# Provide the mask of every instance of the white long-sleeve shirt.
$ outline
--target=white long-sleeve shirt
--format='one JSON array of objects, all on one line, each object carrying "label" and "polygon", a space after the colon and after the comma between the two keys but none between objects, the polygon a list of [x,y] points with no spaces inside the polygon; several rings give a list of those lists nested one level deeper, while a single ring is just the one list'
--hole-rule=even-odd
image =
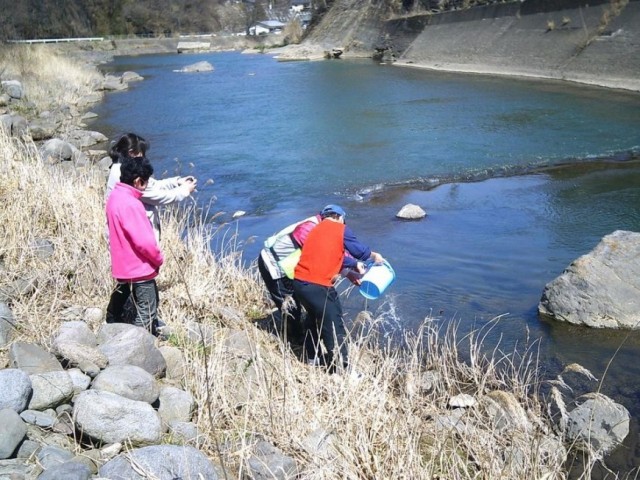
[{"label": "white long-sleeve shirt", "polygon": [[[190,195],[189,186],[186,184],[179,185],[178,181],[180,177],[177,176],[159,180],[150,178],[147,186],[141,198],[145,208],[147,216],[153,228],[156,239],[159,243],[161,231],[158,206],[167,205],[176,202],[182,201]],[[114,163],[110,169],[105,196],[105,200],[108,198],[116,183],[120,182],[121,168],[120,163]]]}]

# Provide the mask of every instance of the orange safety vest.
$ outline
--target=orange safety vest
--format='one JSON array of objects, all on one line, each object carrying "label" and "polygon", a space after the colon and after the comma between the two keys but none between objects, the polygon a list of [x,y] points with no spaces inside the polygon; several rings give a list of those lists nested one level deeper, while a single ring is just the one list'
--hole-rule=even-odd
[{"label": "orange safety vest", "polygon": [[340,271],[342,267],[344,254],[344,236],[345,224],[325,219],[310,232],[303,246],[301,256],[294,273],[295,279],[329,287],[333,285],[332,280]]}]

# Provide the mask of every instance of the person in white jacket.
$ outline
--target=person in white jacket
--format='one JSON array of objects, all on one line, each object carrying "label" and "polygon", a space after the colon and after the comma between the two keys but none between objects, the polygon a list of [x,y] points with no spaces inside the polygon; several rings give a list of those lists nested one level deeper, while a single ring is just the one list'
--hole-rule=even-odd
[{"label": "person in white jacket", "polygon": [[[161,230],[158,207],[182,201],[191,195],[197,184],[196,178],[192,176],[181,177],[177,176],[159,180],[150,177],[148,185],[141,198],[158,242],[160,242]],[[113,188],[120,180],[121,171],[120,166],[121,160],[126,157],[145,157],[150,144],[145,139],[134,133],[125,133],[112,146],[109,151],[112,162],[106,188],[105,199],[107,199]]]}]

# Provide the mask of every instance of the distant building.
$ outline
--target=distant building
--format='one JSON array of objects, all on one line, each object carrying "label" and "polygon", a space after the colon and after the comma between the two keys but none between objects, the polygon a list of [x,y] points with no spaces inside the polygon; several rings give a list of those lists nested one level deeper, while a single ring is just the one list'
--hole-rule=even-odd
[{"label": "distant building", "polygon": [[275,20],[265,20],[256,23],[256,25],[250,28],[250,34],[254,35],[275,34],[280,34],[285,26],[285,24],[279,21]]},{"label": "distant building", "polygon": [[297,12],[299,13],[310,9],[311,7],[311,0],[291,0],[289,11],[292,13]]}]

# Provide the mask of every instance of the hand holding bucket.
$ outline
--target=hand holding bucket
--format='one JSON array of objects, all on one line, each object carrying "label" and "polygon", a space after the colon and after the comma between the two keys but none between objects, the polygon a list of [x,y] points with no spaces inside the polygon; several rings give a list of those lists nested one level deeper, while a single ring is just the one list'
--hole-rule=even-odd
[{"label": "hand holding bucket", "polygon": [[385,260],[381,263],[373,263],[368,266],[368,269],[361,279],[360,292],[365,298],[373,300],[378,298],[395,279],[395,272],[388,262]]}]

